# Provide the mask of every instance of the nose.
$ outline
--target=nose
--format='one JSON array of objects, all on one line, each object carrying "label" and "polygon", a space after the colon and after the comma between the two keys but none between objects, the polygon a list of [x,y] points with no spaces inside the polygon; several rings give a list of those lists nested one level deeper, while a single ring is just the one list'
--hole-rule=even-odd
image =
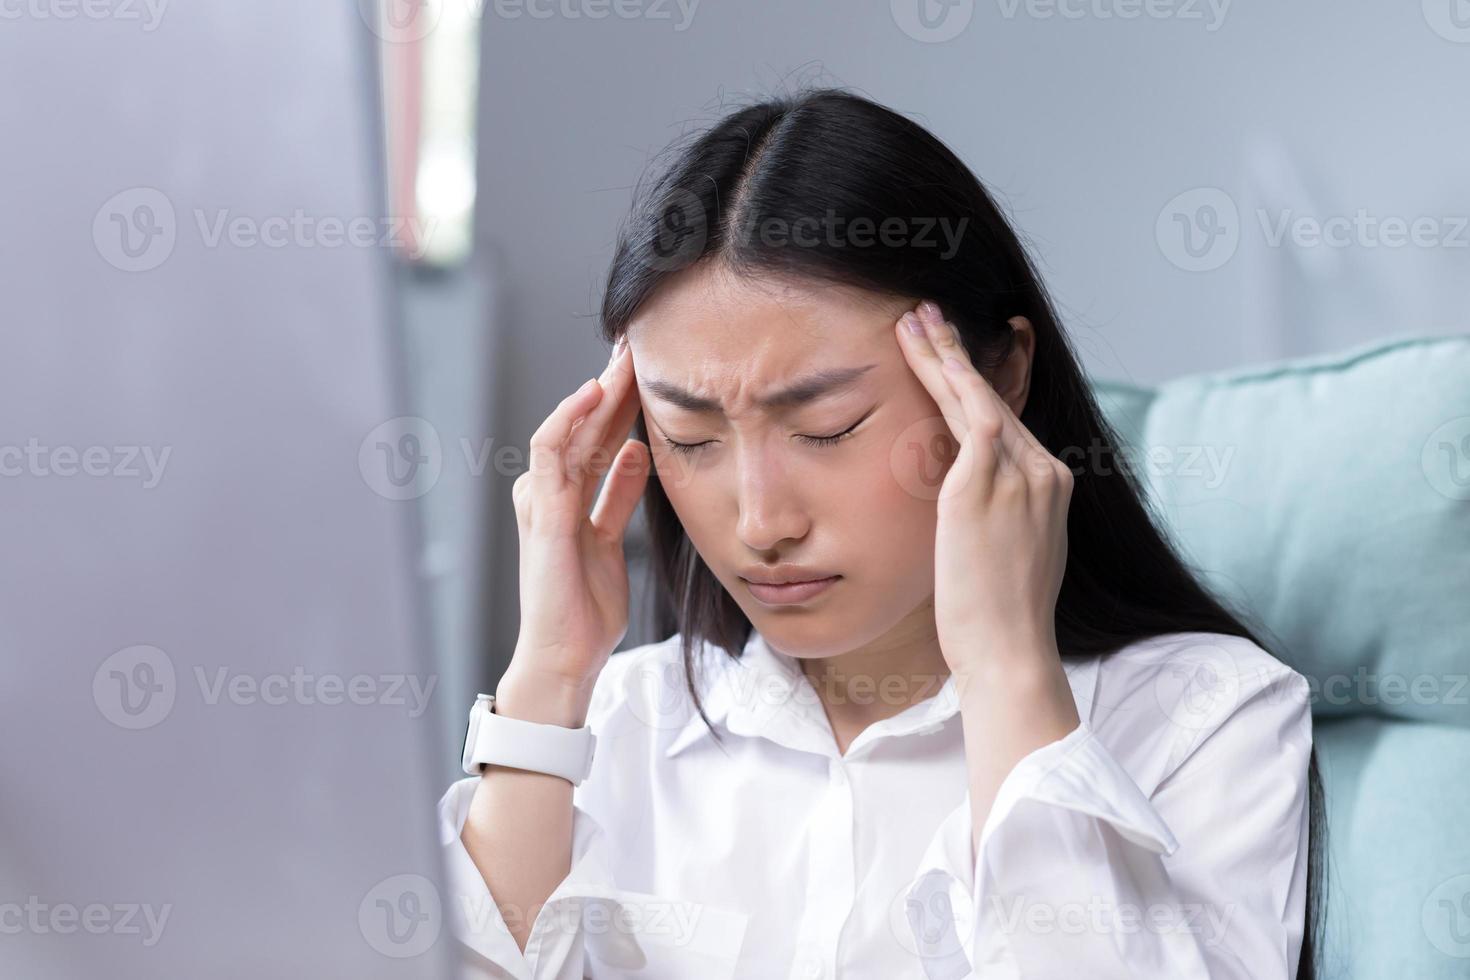
[{"label": "nose", "polygon": [[784,540],[798,541],[807,535],[810,525],[810,517],[803,498],[778,451],[757,441],[742,448],[737,459],[737,499],[739,514],[737,532],[742,542],[754,552],[763,553],[777,551]]}]

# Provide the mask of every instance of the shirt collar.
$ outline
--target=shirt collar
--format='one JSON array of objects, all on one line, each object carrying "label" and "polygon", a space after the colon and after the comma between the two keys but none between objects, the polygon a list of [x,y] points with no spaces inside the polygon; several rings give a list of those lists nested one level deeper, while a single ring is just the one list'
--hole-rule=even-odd
[{"label": "shirt collar", "polygon": [[[734,735],[764,737],[790,748],[835,756],[836,747],[826,715],[795,659],[772,649],[757,631],[752,630],[738,660],[707,644],[699,651],[702,670],[695,675],[702,692],[702,705],[711,723]],[[849,756],[863,752],[864,747],[882,738],[934,733],[960,711],[953,678],[947,676],[935,694],[864,730],[849,747]],[[1062,660],[1081,720],[1091,722],[1099,656]],[[665,750],[666,757],[671,757],[712,734],[697,712],[691,710]]]}]

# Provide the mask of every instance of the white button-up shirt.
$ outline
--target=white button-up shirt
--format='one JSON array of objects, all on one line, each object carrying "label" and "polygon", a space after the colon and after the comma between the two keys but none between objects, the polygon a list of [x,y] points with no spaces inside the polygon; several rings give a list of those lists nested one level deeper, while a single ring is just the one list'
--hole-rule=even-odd
[{"label": "white button-up shirt", "polygon": [[1307,767],[1312,735],[1307,680],[1246,639],[1211,633],[1175,633],[1135,643],[1107,656],[1063,661],[1082,722],[1070,734],[1023,757],[1002,783],[976,849],[972,844],[966,761],[953,679],[935,680],[935,694],[862,731],[840,755],[819,698],[797,664],[753,634],[738,662],[706,648],[699,673],[704,706],[720,737],[712,736],[685,693],[677,636],[613,656],[597,681],[588,719],[598,739],[591,774],[575,791],[572,869],[538,914],[522,954],[459,838],[478,776],[455,782],[439,803],[449,919],[466,977],[558,978],[648,977],[687,980],[1026,978],[1274,980],[1294,977],[1303,930],[1307,847]]}]

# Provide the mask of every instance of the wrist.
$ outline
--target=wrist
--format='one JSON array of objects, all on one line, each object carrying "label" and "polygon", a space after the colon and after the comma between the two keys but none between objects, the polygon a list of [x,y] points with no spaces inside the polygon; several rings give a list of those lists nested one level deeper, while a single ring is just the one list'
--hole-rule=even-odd
[{"label": "wrist", "polygon": [[496,687],[495,713],[518,720],[576,728],[585,727],[594,679],[578,683],[516,667],[513,662]]},{"label": "wrist", "polygon": [[962,659],[963,665],[953,670],[956,689],[962,700],[971,695],[982,699],[994,697],[1027,697],[1056,686],[1058,680],[1066,681],[1055,642],[1029,635],[990,645],[988,649]]}]

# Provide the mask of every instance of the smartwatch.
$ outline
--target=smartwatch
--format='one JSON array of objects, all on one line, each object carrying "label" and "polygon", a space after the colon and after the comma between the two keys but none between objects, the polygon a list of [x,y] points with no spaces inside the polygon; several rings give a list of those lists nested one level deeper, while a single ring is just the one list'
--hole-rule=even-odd
[{"label": "smartwatch", "polygon": [[480,775],[485,764],[490,764],[559,776],[577,786],[590,772],[595,743],[590,727],[574,728],[510,718],[494,713],[495,696],[481,693],[471,707],[462,755],[462,769],[468,775]]}]

